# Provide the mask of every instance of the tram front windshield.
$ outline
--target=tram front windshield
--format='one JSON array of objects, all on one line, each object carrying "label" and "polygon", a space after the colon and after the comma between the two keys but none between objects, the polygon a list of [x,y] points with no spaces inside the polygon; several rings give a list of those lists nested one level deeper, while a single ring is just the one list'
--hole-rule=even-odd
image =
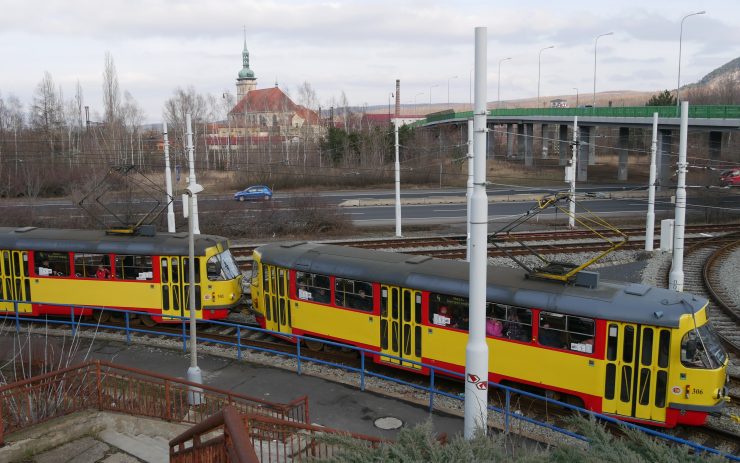
[{"label": "tram front windshield", "polygon": [[685,334],[681,343],[681,360],[683,365],[691,368],[714,369],[718,368],[723,365],[727,357],[713,328],[710,323],[706,324]]},{"label": "tram front windshield", "polygon": [[209,258],[207,265],[208,273],[208,279],[212,281],[215,280],[230,280],[235,278],[240,275],[240,271],[233,256],[229,250],[226,250],[218,254]]}]

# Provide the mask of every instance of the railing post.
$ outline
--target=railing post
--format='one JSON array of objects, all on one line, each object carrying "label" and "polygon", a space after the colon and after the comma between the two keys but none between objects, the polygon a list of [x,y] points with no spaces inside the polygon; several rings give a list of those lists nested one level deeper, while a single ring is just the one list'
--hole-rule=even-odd
[{"label": "railing post", "polygon": [[14,304],[15,320],[16,328],[16,332],[19,333],[20,332],[19,317],[18,301],[14,301],[13,304]]},{"label": "railing post", "polygon": [[101,370],[99,361],[95,360],[96,370],[96,384],[97,392],[98,410],[102,410],[102,387]]},{"label": "railing post", "polygon": [[297,353],[297,373],[300,377],[301,373],[301,338],[297,337],[296,339]]},{"label": "railing post", "polygon": [[183,351],[183,352],[187,352],[187,344],[186,331],[186,327],[185,318],[181,318],[182,328]]},{"label": "railing post", "polygon": [[241,327],[237,325],[237,358],[240,362],[241,358]]},{"label": "railing post", "polygon": [[361,366],[360,379],[361,382],[360,387],[361,391],[364,391],[365,389],[365,353],[364,351],[360,351]]},{"label": "railing post", "polygon": [[125,327],[126,333],[127,345],[130,345],[131,343],[130,321],[130,320],[128,312],[124,312],[125,318]]},{"label": "railing post", "polygon": [[165,393],[165,418],[167,421],[171,421],[171,408],[170,399],[171,401],[170,394],[170,383],[169,379],[164,381]]},{"label": "railing post", "polygon": [[74,314],[74,306],[70,306],[70,311],[72,335],[74,338],[76,335],[75,319]]},{"label": "railing post", "polygon": [[430,389],[429,408],[430,412],[434,410],[434,401],[435,379],[435,370],[434,368],[430,368]]},{"label": "railing post", "polygon": [[504,412],[505,420],[505,433],[509,433],[510,428],[509,430],[510,425],[509,421],[510,405],[510,391],[507,387],[507,389],[505,389],[505,408]]}]

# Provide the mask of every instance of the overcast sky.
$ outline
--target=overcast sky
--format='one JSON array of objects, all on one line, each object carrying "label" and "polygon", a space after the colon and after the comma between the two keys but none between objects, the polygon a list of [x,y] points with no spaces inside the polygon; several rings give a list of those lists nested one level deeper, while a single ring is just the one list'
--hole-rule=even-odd
[{"label": "overcast sky", "polygon": [[474,55],[474,27],[488,27],[488,101],[496,101],[498,60],[512,57],[501,65],[501,99],[537,97],[539,49],[552,45],[556,46],[541,53],[541,96],[574,94],[576,86],[582,95],[593,92],[595,36],[611,31],[615,34],[598,39],[597,91],[674,89],[677,82],[680,22],[683,15],[706,9],[706,15],[690,17],[684,22],[681,83],[690,83],[740,55],[740,0],[544,1],[422,1],[194,0],[107,0],[0,0],[0,96],[17,95],[26,106],[31,102],[36,87],[47,70],[69,100],[79,80],[91,112],[102,112],[102,76],[106,51],[112,53],[122,91],[129,91],[143,109],[146,122],[160,122],[163,104],[178,87],[193,86],[197,92],[220,96],[225,91],[235,92],[235,79],[241,67],[244,25],[258,88],[272,87],[276,81],[295,98],[299,84],[310,82],[324,107],[337,102],[343,90],[351,105],[386,105],[397,78],[402,80],[401,103],[429,103],[430,89],[432,102],[447,103],[448,84],[452,102],[468,102]]}]

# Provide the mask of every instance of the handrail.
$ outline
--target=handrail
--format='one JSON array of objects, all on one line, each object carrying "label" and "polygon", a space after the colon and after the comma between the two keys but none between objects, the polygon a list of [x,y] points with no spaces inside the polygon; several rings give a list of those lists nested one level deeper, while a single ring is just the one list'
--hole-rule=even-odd
[{"label": "handrail", "polygon": [[[230,437],[223,442],[230,462],[239,463],[260,463],[242,421],[241,416],[233,406],[226,406],[220,411],[200,423],[195,425],[169,441],[171,461],[178,457],[198,451],[196,443],[201,436],[210,432],[221,426],[224,426],[224,435]],[[192,447],[185,448],[184,444],[193,439]],[[181,448],[176,449],[177,445]]]}]

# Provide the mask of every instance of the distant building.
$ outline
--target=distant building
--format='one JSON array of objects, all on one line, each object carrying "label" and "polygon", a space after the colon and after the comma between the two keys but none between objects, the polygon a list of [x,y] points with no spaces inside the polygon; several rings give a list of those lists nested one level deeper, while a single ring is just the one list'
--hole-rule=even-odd
[{"label": "distant building", "polygon": [[550,100],[550,107],[553,108],[567,108],[568,106],[567,100],[557,98],[559,99],[556,99]]},{"label": "distant building", "polygon": [[273,88],[257,89],[257,79],[254,72],[250,67],[248,50],[245,37],[243,52],[243,66],[236,79],[237,102],[228,114],[227,124],[219,124],[217,133],[211,133],[208,142],[210,151],[229,150],[237,150],[241,147],[267,143],[299,143],[303,141],[312,141],[323,135],[325,131],[316,112],[293,102],[276,84]]}]

